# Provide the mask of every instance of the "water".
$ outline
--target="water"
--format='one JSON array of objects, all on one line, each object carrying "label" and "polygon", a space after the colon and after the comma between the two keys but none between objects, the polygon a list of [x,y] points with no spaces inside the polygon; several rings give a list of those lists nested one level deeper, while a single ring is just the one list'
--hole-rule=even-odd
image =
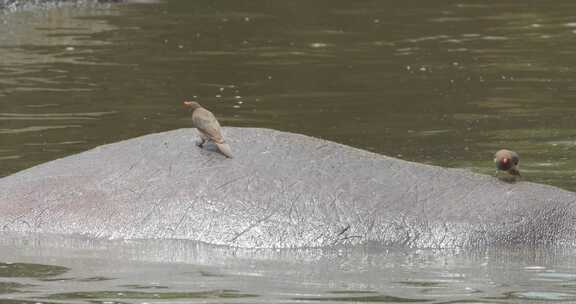
[{"label": "water", "polygon": [[573,303],[576,299],[575,285],[576,275],[574,251],[550,251],[543,249],[509,249],[468,252],[417,250],[399,250],[375,247],[294,250],[247,250],[211,247],[187,241],[97,241],[83,239],[26,235],[12,238],[4,236],[0,246],[0,272],[0,303],[165,303],[370,303],[523,303],[528,300],[534,303],[560,302]]},{"label": "water", "polygon": [[23,9],[0,14],[0,175],[6,175],[34,165],[104,144],[144,134],[190,126],[189,114],[180,106],[183,99],[197,99],[218,115],[224,125],[272,128],[311,135],[414,161],[463,168],[492,175],[493,171],[492,154],[503,146],[520,152],[524,179],[576,190],[573,155],[575,141],[573,65],[575,55],[576,19],[571,13],[576,6],[572,1],[527,4],[523,1],[353,1],[294,1],[284,2],[254,1],[169,1],[157,3],[115,4],[70,4],[38,9]]},{"label": "water", "polygon": [[[197,99],[216,114],[224,125],[262,127],[302,133],[405,159],[493,174],[492,154],[502,146],[519,151],[524,179],[576,190],[574,151],[576,146],[574,64],[576,52],[576,3],[572,1],[402,1],[275,1],[169,0],[165,1],[132,1],[126,4],[89,2],[16,6],[0,11],[0,176],[8,175],[36,164],[139,135],[190,126],[189,116],[180,103],[185,99]],[[573,252],[555,252],[531,248],[481,252],[412,251],[365,247],[292,252],[241,251],[174,242],[109,243],[78,239],[9,238],[3,235],[0,250],[0,303],[82,303],[233,302],[237,303],[344,302],[504,303],[575,302]]]}]

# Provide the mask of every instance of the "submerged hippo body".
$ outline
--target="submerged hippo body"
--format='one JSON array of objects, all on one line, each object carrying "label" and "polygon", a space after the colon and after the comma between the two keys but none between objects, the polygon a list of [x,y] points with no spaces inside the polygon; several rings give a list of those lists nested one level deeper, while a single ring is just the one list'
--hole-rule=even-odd
[{"label": "submerged hippo body", "polygon": [[239,128],[224,128],[224,134],[235,151],[235,159],[229,159],[209,149],[200,149],[195,144],[195,129],[183,129],[149,135],[99,147],[89,151],[50,162],[0,179],[0,227],[6,231],[76,234],[107,238],[186,239],[215,244],[245,247],[312,247],[372,243],[427,248],[475,247],[493,245],[540,244],[574,246],[576,194],[553,187],[526,182],[504,183],[492,177],[455,169],[448,169],[400,160],[311,137],[265,129]]}]

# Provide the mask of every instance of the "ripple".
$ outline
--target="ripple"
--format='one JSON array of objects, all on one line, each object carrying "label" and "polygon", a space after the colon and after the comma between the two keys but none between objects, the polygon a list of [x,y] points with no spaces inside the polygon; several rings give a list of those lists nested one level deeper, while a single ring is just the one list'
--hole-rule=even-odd
[{"label": "ripple", "polygon": [[419,299],[399,297],[386,295],[374,295],[358,296],[354,294],[350,294],[352,295],[344,296],[321,297],[317,296],[301,297],[295,297],[291,300],[300,301],[308,301],[331,302],[350,302],[357,303],[370,302],[393,303],[421,303],[430,302],[434,300],[428,299]]},{"label": "ripple", "polygon": [[522,292],[512,293],[511,296],[515,298],[523,299],[536,300],[552,300],[557,301],[572,300],[576,299],[576,297],[572,294],[556,292],[549,292],[531,291],[529,292]]},{"label": "ripple", "polygon": [[26,107],[33,108],[37,108],[52,107],[59,106],[59,104],[35,104],[31,105],[26,105]]},{"label": "ripple", "polygon": [[439,287],[443,287],[443,285],[447,282],[441,281],[401,281],[396,283],[400,284],[413,287],[422,287],[426,288]]},{"label": "ripple", "polygon": [[433,18],[428,21],[440,23],[449,22],[460,22],[469,21],[473,20],[473,18],[461,17],[442,17],[438,18]]},{"label": "ripple", "polygon": [[548,273],[541,273],[537,276],[548,278],[551,278],[567,280],[572,280],[576,279],[576,274],[572,273],[562,273],[550,272]]},{"label": "ripple", "polygon": [[417,38],[413,38],[405,40],[405,41],[414,43],[419,42],[426,41],[430,41],[444,39],[451,37],[447,35],[435,35],[433,36],[426,36]]},{"label": "ripple", "polygon": [[547,268],[543,266],[525,266],[524,268],[525,270],[534,271],[539,271],[544,270]]},{"label": "ripple", "polygon": [[0,277],[20,277],[41,278],[55,276],[60,275],[69,271],[69,269],[65,267],[52,265],[39,264],[17,263],[0,263]]},{"label": "ripple", "polygon": [[320,42],[313,42],[315,43],[310,43],[308,46],[312,48],[326,48],[331,46],[331,44]]},{"label": "ripple", "polygon": [[88,142],[81,140],[79,141],[73,141],[55,142],[51,142],[33,143],[26,143],[23,145],[28,146],[38,146],[57,145],[73,145],[84,144]]},{"label": "ripple", "polygon": [[119,287],[127,288],[132,289],[169,289],[169,287],[168,286],[158,285],[151,285],[133,284],[127,284],[125,285],[120,285]]},{"label": "ripple", "polygon": [[[11,93],[20,92],[89,92],[93,91],[93,89],[87,88],[61,88],[45,87],[41,87],[35,86],[33,87],[16,87],[8,90],[6,91]],[[33,85],[35,84],[31,84],[29,85]],[[1,80],[0,83],[2,83]]]},{"label": "ripple", "polygon": [[158,300],[163,299],[222,299],[249,298],[258,297],[257,295],[241,293],[235,290],[214,290],[212,291],[184,292],[146,292],[124,291],[98,291],[82,292],[60,293],[53,294],[46,297],[49,299],[68,300],[66,299],[154,299]]},{"label": "ripple", "polygon": [[43,113],[39,114],[21,113],[0,113],[0,120],[93,120],[103,116],[118,113],[115,111],[111,111],[107,112],[96,112],[74,113]]},{"label": "ripple", "polygon": [[56,129],[77,128],[83,127],[79,125],[63,125],[61,126],[34,126],[16,129],[0,129],[0,134],[15,134],[31,132],[35,132],[49,130]]},{"label": "ripple", "polygon": [[570,146],[576,146],[576,141],[572,140],[559,140],[555,141],[548,141],[549,144],[553,145]]},{"label": "ripple", "polygon": [[434,136],[441,135],[452,132],[455,130],[447,129],[437,129],[435,130],[424,130],[416,133],[417,135],[422,136]]},{"label": "ripple", "polygon": [[508,37],[500,36],[483,36],[482,39],[492,41],[496,41],[509,40],[509,38]]},{"label": "ripple", "polygon": [[16,293],[20,292],[20,289],[26,287],[31,286],[13,282],[0,282],[0,294]]}]

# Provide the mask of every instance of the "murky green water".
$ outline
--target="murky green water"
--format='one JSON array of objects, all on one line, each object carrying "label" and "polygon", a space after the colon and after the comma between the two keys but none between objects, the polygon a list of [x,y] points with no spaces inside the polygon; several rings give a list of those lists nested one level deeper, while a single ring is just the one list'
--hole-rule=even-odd
[{"label": "murky green water", "polygon": [[[169,0],[158,3],[136,4],[88,4],[9,10],[0,13],[0,176],[106,143],[149,133],[190,126],[189,115],[181,106],[183,98],[196,98],[218,115],[224,125],[272,128],[311,135],[410,160],[493,174],[492,153],[503,146],[520,152],[524,179],[575,190],[576,87],[573,83],[576,57],[576,1],[471,1],[423,0],[355,1]],[[275,303],[352,302],[477,303],[576,302],[574,253],[529,249],[502,252],[456,253],[425,251],[393,251],[366,248],[297,252],[239,252],[229,249],[200,248],[188,242],[148,243],[106,243],[84,240],[0,239],[0,303],[185,303],[194,302]]]},{"label": "murky green water", "polygon": [[103,144],[149,133],[190,126],[189,115],[181,107],[182,99],[195,97],[219,116],[225,125],[274,128],[311,135],[406,159],[452,167],[462,167],[489,174],[493,173],[492,153],[503,146],[520,151],[525,179],[576,190],[574,152],[576,146],[574,64],[576,60],[576,3],[572,1],[537,2],[515,1],[333,1],[194,1],[172,0],[154,4],[67,5],[50,9],[29,9],[0,14],[0,175],[7,175],[30,166]]}]

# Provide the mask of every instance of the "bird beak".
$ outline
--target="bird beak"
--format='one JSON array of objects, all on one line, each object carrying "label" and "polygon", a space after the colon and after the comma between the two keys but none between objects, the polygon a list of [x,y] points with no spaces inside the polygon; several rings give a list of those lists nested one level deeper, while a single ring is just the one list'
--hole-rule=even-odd
[{"label": "bird beak", "polygon": [[192,102],[190,101],[185,101],[183,102],[184,106],[191,106]]}]

